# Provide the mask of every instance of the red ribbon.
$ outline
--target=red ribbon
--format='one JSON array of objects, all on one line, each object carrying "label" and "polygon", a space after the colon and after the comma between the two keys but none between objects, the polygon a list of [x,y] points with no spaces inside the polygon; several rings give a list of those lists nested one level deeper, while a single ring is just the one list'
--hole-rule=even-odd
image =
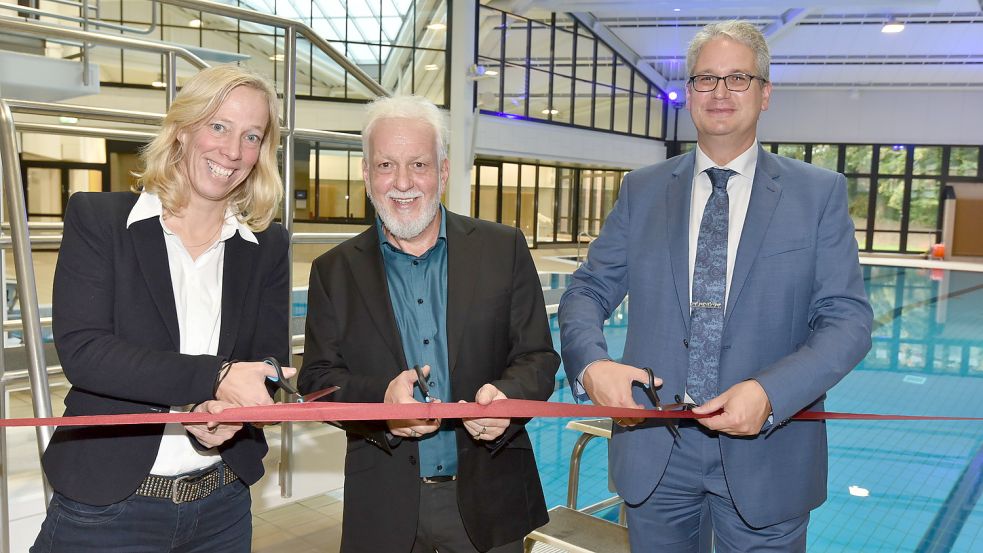
[{"label": "red ribbon", "polygon": [[[0,427],[133,425],[144,424],[226,422],[346,421],[357,420],[559,417],[592,418],[641,418],[686,419],[705,418],[712,415],[698,415],[688,411],[661,411],[657,410],[608,407],[594,405],[558,403],[525,400],[505,399],[483,406],[473,403],[424,403],[400,404],[315,402],[311,403],[291,403],[263,406],[230,408],[217,415],[208,413],[153,413],[37,418],[0,419]],[[804,411],[791,418],[798,420],[894,420],[917,421],[983,421],[983,417],[926,416]]]}]

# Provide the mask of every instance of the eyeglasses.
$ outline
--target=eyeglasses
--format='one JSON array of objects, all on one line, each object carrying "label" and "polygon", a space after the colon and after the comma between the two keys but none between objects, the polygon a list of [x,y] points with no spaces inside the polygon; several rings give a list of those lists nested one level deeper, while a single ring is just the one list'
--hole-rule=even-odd
[{"label": "eyeglasses", "polygon": [[696,75],[690,77],[688,81],[696,92],[712,92],[717,88],[719,81],[723,80],[727,90],[734,92],[743,92],[749,89],[753,80],[758,79],[765,83],[769,82],[765,79],[757,76],[741,73],[735,73],[722,77],[708,74]]}]

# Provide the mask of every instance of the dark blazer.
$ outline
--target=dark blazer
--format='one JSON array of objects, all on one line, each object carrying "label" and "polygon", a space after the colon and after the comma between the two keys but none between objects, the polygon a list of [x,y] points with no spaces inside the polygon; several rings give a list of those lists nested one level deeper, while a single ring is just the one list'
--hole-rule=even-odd
[{"label": "dark blazer", "polygon": [[[484,383],[492,383],[511,399],[546,400],[552,392],[559,359],[553,348],[540,283],[523,235],[516,229],[447,212],[448,288],[447,320],[449,367],[453,399],[471,401]],[[306,393],[334,384],[341,387],[329,400],[345,402],[382,402],[388,383],[407,367],[389,295],[376,225],[316,259],[311,272],[304,361],[298,387]],[[386,421],[347,423],[348,445],[346,458],[342,552],[409,552],[416,536],[420,483],[416,440],[386,440]],[[530,441],[524,427],[526,420],[514,419],[502,439],[494,444],[474,441],[458,423],[458,504],[467,532],[480,551],[517,540],[549,520]]]},{"label": "dark blazer", "polygon": [[[63,369],[72,386],[65,399],[65,416],[165,412],[173,405],[192,404],[212,399],[215,376],[224,359],[257,360],[270,355],[285,363],[289,361],[288,306],[287,233],[278,224],[256,234],[259,245],[243,240],[237,233],[225,242],[221,329],[217,356],[179,354],[179,331],[163,232],[157,218],[136,222],[126,229],[127,216],[139,196],[129,193],[78,193],[71,196],[65,216],[64,235],[55,271],[53,295],[53,334]],[[42,459],[45,472],[54,489],[74,500],[96,505],[114,503],[132,494],[151,469],[158,450],[164,425],[112,427],[65,427],[57,429]],[[249,485],[263,475],[262,459],[268,449],[261,430],[248,425],[219,449],[225,462]]]},{"label": "dark blazer", "polygon": [[[751,196],[727,297],[719,371],[720,392],[752,377],[761,384],[771,401],[775,425],[755,437],[720,436],[720,449],[728,486],[738,512],[753,528],[766,526],[806,514],[826,498],[827,456],[825,422],[786,420],[803,408],[822,409],[825,393],[862,360],[871,346],[872,311],[865,294],[853,224],[848,213],[846,183],[842,175],[759,149]],[[623,362],[638,367],[651,367],[663,381],[661,397],[683,396],[688,368],[689,306],[689,210],[696,153],[692,152],[627,174],[616,205],[590,249],[587,263],[577,270],[560,303],[559,316],[565,365],[572,382],[588,362],[608,357],[601,324],[628,294],[630,301],[630,318]],[[634,505],[646,500],[663,476],[672,446],[671,434],[656,425],[629,430],[615,426],[610,445],[610,469],[619,494]],[[636,402],[650,405],[643,393],[635,392]]]}]

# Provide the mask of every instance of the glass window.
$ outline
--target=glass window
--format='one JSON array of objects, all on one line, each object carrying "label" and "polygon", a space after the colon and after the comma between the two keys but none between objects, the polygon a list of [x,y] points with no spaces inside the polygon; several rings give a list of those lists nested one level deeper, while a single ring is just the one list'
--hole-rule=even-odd
[{"label": "glass window", "polygon": [[349,184],[348,215],[350,219],[365,219],[367,215],[366,205],[368,201],[362,169],[362,164],[363,156],[361,152],[354,151],[349,153]]},{"label": "glass window", "polygon": [[863,145],[861,146],[847,146],[845,155],[846,157],[844,172],[849,174],[850,173],[869,174],[871,170],[872,148],[870,145]]},{"label": "glass window", "polygon": [[927,230],[934,231],[939,228],[938,215],[941,181],[937,179],[916,178],[912,180],[909,216],[909,230]]},{"label": "glass window", "polygon": [[[896,231],[900,229],[904,192],[904,179],[898,178],[880,178],[877,184],[877,191],[874,227],[877,231],[889,230]],[[875,233],[875,240],[874,249],[892,249],[897,250],[898,243],[896,235],[892,248],[883,243],[878,243]]]},{"label": "glass window", "polygon": [[575,74],[576,78],[591,81],[593,80],[594,58],[594,47],[595,41],[593,38],[580,34],[577,38],[576,50],[577,52]]},{"label": "glass window", "polygon": [[[416,39],[410,44],[422,47],[446,50],[446,43],[448,31],[448,24],[445,2],[411,2],[416,12]],[[406,44],[400,40],[399,44]]]},{"label": "glass window", "polygon": [[[554,53],[553,70],[556,74],[568,76],[573,76],[573,33],[558,26],[555,31],[554,42]],[[563,14],[556,14],[558,25]]]},{"label": "glass window", "polygon": [[806,148],[805,145],[795,144],[780,144],[778,148],[778,154],[782,156],[804,161]]},{"label": "glass window", "polygon": [[479,205],[478,214],[479,218],[491,221],[498,221],[498,195],[499,167],[486,165],[482,165],[478,167],[478,201]]},{"label": "glass window", "polygon": [[[847,181],[849,213],[854,223],[856,229],[862,233],[867,229],[868,223],[868,212],[870,183],[870,179],[866,177],[848,177]],[[863,239],[857,238],[862,250],[866,247],[865,234]]]},{"label": "glass window", "polygon": [[597,56],[596,60],[597,66],[596,79],[596,83],[611,86],[613,83],[613,69],[615,60],[615,56],[611,50],[603,43],[599,41],[597,43]]},{"label": "glass window", "polygon": [[504,163],[502,166],[502,180],[501,199],[502,211],[500,223],[510,226],[516,226],[517,220],[517,213],[519,182],[519,165],[512,163]]},{"label": "glass window", "polygon": [[576,94],[574,100],[574,124],[587,127],[591,126],[592,122],[592,111],[594,107],[593,96],[593,84],[579,79],[575,81],[575,88]]},{"label": "glass window", "polygon": [[895,145],[891,146],[881,146],[879,149],[879,162],[878,173],[882,175],[903,175],[905,172],[905,163],[907,156],[908,149],[902,145]]},{"label": "glass window", "polygon": [[554,230],[555,193],[556,185],[556,168],[548,166],[540,166],[538,170],[538,191],[538,207],[536,215],[536,242],[551,242],[555,241]]},{"label": "glass window", "polygon": [[936,146],[919,146],[914,148],[913,169],[913,175],[925,175],[936,176],[941,174],[942,156],[942,147]]},{"label": "glass window", "polygon": [[838,159],[838,146],[830,144],[816,144],[812,146],[812,154],[811,163],[817,166],[836,171]]},{"label": "glass window", "polygon": [[575,170],[567,168],[559,168],[557,182],[557,223],[556,242],[571,242],[573,239],[575,210],[574,209],[574,178]]},{"label": "glass window", "polygon": [[529,25],[529,21],[523,18],[517,17],[510,14],[506,14],[505,53],[508,62],[518,65],[526,66],[527,61],[527,52]]},{"label": "glass window", "polygon": [[526,71],[524,67],[509,65],[505,65],[505,84],[502,112],[507,113],[521,115],[525,115],[526,105]]},{"label": "glass window", "polygon": [[631,127],[630,132],[636,135],[645,136],[646,132],[648,97],[648,95],[637,92],[632,95],[632,104]]},{"label": "glass window", "polygon": [[612,122],[612,88],[597,83],[595,93],[595,111],[593,127],[597,129],[610,130]]},{"label": "glass window", "polygon": [[553,86],[552,107],[556,112],[551,115],[551,119],[558,122],[567,123],[572,123],[571,88],[573,84],[573,80],[567,77],[557,75],[553,75]]},{"label": "glass window", "polygon": [[615,89],[614,110],[614,121],[613,130],[624,133],[629,132],[629,121],[630,97],[627,91],[619,89]]},{"label": "glass window", "polygon": [[536,208],[535,204],[536,192],[537,166],[529,164],[524,164],[520,166],[519,205],[519,228],[528,240],[534,239],[534,227],[536,219]]},{"label": "glass window", "polygon": [[343,218],[347,216],[347,205],[349,170],[348,151],[320,150],[318,154],[318,197],[317,218]]},{"label": "glass window", "polygon": [[972,177],[977,176],[979,168],[979,159],[980,149],[977,147],[967,147],[955,146],[950,149],[949,175],[956,176],[965,176]]},{"label": "glass window", "polygon": [[553,107],[549,100],[549,78],[550,76],[548,72],[535,69],[530,69],[529,74],[529,115],[531,118],[547,120],[551,118]]},{"label": "glass window", "polygon": [[665,103],[657,93],[654,87],[651,87],[650,103],[649,108],[649,119],[648,136],[656,138],[663,138],[663,115],[665,107]]}]

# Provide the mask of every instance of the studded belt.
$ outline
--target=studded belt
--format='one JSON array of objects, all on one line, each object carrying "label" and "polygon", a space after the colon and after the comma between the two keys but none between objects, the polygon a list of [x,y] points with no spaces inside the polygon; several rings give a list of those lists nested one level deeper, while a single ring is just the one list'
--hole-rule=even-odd
[{"label": "studded belt", "polygon": [[234,482],[239,477],[223,462],[204,470],[184,475],[170,476],[148,475],[139,486],[135,493],[137,495],[156,498],[168,499],[177,504],[194,501],[207,497],[222,486]]},{"label": "studded belt", "polygon": [[438,476],[421,477],[421,482],[425,484],[434,484],[447,482],[456,480],[456,475],[442,475]]}]

